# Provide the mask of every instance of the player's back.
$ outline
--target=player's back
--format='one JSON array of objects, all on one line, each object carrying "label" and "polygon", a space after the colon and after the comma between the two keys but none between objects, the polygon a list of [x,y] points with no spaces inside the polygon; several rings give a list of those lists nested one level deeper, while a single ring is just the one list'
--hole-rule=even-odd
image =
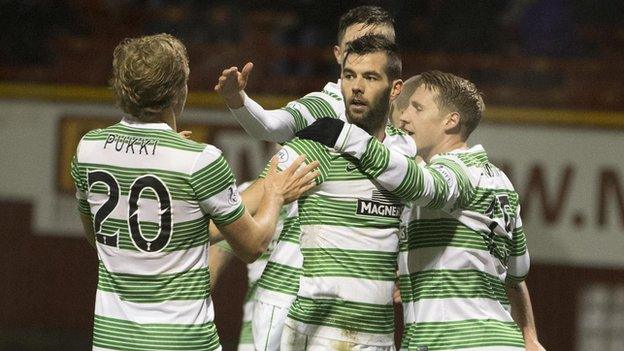
[{"label": "player's back", "polygon": [[125,120],[115,125],[87,133],[80,142],[72,169],[79,191],[85,194],[80,206],[83,213],[90,213],[94,224],[99,264],[99,275],[96,299],[93,348],[112,349],[174,349],[211,350],[220,348],[213,320],[214,315],[210,297],[208,261],[208,215],[219,223],[228,223],[243,213],[242,205],[235,211],[226,211],[215,204],[215,196],[223,203],[236,204],[239,200],[233,187],[234,178],[219,150],[211,146],[183,139],[164,123],[133,123]]}]

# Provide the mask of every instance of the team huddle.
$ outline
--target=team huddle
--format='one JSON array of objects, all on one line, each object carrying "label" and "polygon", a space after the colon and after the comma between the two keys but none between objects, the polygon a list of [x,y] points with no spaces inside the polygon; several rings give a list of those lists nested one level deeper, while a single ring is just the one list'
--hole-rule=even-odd
[{"label": "team huddle", "polygon": [[[239,350],[544,350],[538,342],[526,283],[529,260],[517,193],[506,175],[490,162],[482,145],[469,146],[467,140],[478,125],[486,106],[475,84],[449,73],[428,71],[402,81],[402,62],[396,46],[393,18],[380,7],[360,6],[345,13],[340,20],[334,55],[341,68],[340,79],[277,110],[266,110],[244,93],[253,65],[225,69],[215,87],[235,118],[251,137],[281,144],[281,148],[255,181],[237,187],[234,175],[218,148],[193,141],[178,133],[176,125],[186,102],[189,67],[185,46],[174,37],[164,34],[124,40],[114,51],[112,86],[125,117],[113,126],[88,132],[79,143],[71,170],[77,190],[78,207],[89,242],[97,249],[99,264],[93,339],[93,350],[221,350],[209,290],[230,252],[248,263],[249,290],[246,296]],[[395,346],[394,301],[402,301],[404,338]]]}]

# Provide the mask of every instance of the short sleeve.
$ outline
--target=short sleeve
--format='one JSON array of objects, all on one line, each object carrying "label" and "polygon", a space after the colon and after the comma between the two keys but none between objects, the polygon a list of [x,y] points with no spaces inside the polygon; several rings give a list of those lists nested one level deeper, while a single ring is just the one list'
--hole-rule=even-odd
[{"label": "short sleeve", "polygon": [[71,171],[70,171],[74,184],[76,188],[76,196],[78,203],[78,208],[79,212],[86,215],[90,215],[90,207],[87,200],[88,183],[84,174],[84,170],[79,165],[77,160],[77,156],[73,156],[71,163]]},{"label": "short sleeve", "polygon": [[196,200],[198,201],[202,210],[211,217],[215,224],[219,226],[230,224],[240,218],[243,214],[245,209],[238,190],[235,183],[235,178],[230,167],[222,155],[220,150],[212,146],[207,146],[196,160],[190,175],[190,184],[195,193]]},{"label": "short sleeve", "polygon": [[530,266],[530,259],[528,251],[526,237],[522,225],[522,221],[520,217],[520,206],[518,205],[516,213],[516,217],[515,226],[512,232],[512,237],[510,245],[508,268],[506,282],[513,282],[517,283],[525,280],[528,274]]}]

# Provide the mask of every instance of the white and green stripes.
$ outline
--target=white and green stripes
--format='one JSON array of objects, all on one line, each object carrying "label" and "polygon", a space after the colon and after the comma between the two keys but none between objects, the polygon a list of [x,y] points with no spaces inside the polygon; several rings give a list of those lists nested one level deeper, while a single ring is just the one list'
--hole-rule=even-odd
[{"label": "white and green stripes", "polygon": [[94,323],[93,346],[115,350],[140,351],[151,351],[180,350],[193,351],[204,350],[208,351],[221,349],[215,325],[211,322],[195,325],[173,324],[140,324],[118,319],[102,316],[96,314]]}]

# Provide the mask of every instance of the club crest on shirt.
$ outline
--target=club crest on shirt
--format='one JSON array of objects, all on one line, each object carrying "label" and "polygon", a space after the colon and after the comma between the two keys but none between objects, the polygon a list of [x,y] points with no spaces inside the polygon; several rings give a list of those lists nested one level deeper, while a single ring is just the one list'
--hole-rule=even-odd
[{"label": "club crest on shirt", "polygon": [[228,188],[229,193],[229,197],[228,200],[231,205],[237,204],[240,200],[240,197],[238,192],[236,186],[233,185]]},{"label": "club crest on shirt", "polygon": [[348,163],[346,166],[346,171],[348,172],[352,172],[357,169],[357,165],[352,163]]},{"label": "club crest on shirt", "polygon": [[283,148],[277,153],[278,163],[281,164],[287,162],[289,158],[289,155],[287,151]]}]

